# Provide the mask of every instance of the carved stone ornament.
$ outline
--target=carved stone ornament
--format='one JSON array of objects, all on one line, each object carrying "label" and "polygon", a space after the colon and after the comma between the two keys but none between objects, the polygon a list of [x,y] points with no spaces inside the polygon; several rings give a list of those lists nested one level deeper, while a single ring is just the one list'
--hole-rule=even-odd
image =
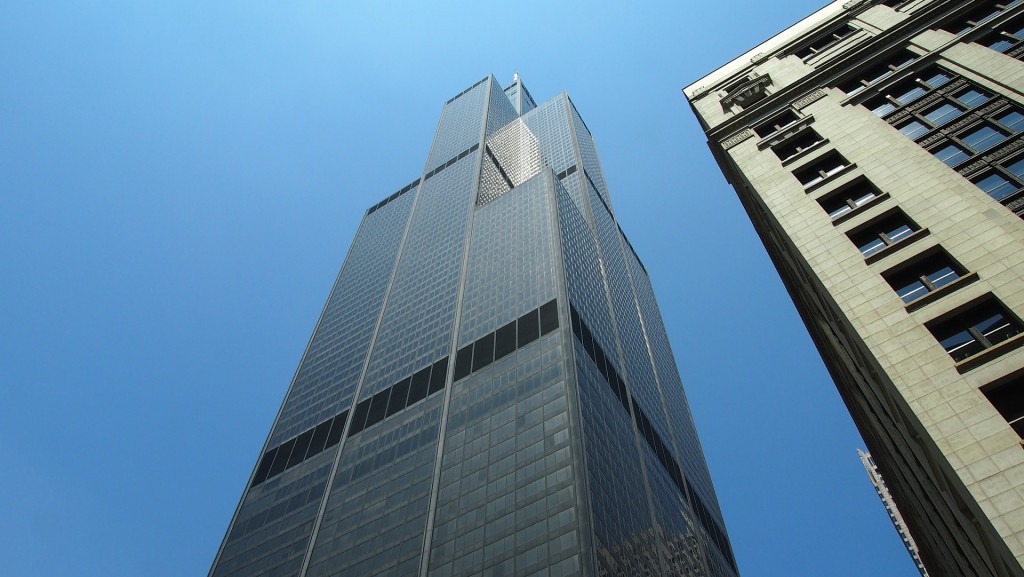
[{"label": "carved stone ornament", "polygon": [[958,173],[963,176],[968,175],[988,165],[988,163],[983,160],[978,160],[967,165],[959,168],[957,170]]},{"label": "carved stone ornament", "polygon": [[945,127],[943,131],[947,133],[952,132],[956,132],[963,128],[968,126],[980,120],[977,114],[971,113],[962,119]]},{"label": "carved stone ornament", "polygon": [[935,143],[946,138],[945,134],[941,133],[936,133],[926,138],[917,142],[922,147],[926,148]]},{"label": "carved stone ornament", "polygon": [[947,95],[948,94],[968,85],[968,82],[962,78],[958,78],[940,88],[936,91]]},{"label": "carved stone ornament", "polygon": [[721,101],[723,108],[727,110],[734,104],[744,107],[763,98],[767,95],[767,87],[771,85],[772,81],[768,74],[760,75],[755,73],[751,78],[739,85],[733,88]]},{"label": "carved stone ornament", "polygon": [[801,109],[816,101],[825,97],[828,93],[822,88],[818,88],[793,102],[792,106],[797,109]]},{"label": "carved stone ornament", "polygon": [[892,114],[885,117],[885,121],[890,124],[894,125],[900,122],[909,116],[911,112],[905,109],[904,110],[900,110]]},{"label": "carved stone ornament", "polygon": [[941,99],[941,94],[937,93],[932,93],[907,106],[904,110],[919,111]]},{"label": "carved stone ornament", "polygon": [[982,158],[989,163],[993,163],[1006,157],[1014,153],[1024,147],[1024,140],[1017,138],[996,149]]},{"label": "carved stone ornament", "polygon": [[753,131],[749,129],[744,129],[744,130],[727,138],[721,142],[723,149],[728,149],[750,138],[754,135]]},{"label": "carved stone ornament", "polygon": [[978,109],[976,109],[976,113],[982,116],[986,116],[997,109],[1005,106],[1006,102],[1003,98],[998,98],[993,100],[993,101]]}]

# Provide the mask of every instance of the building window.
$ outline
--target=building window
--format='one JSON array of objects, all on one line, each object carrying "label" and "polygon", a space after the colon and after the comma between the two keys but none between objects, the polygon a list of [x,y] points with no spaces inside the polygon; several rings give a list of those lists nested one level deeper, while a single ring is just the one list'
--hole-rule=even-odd
[{"label": "building window", "polygon": [[952,78],[952,74],[938,67],[932,67],[913,77],[900,82],[887,89],[881,94],[865,102],[864,106],[870,109],[878,116],[884,116],[900,107],[914,102],[926,94],[948,83]]},{"label": "building window", "polygon": [[849,234],[849,238],[865,257],[873,255],[908,238],[920,228],[901,212],[897,211],[880,218]]},{"label": "building window", "polygon": [[801,130],[794,136],[772,147],[772,151],[784,162],[810,149],[825,141],[814,129],[806,128]]},{"label": "building window", "polygon": [[845,23],[816,38],[810,43],[795,51],[795,55],[805,61],[819,53],[835,45],[845,38],[854,33],[857,30],[847,23]]},{"label": "building window", "polygon": [[1024,438],[1024,375],[1017,375],[1009,381],[995,387],[983,391],[989,401],[1003,417],[1020,438]]},{"label": "building window", "polygon": [[970,157],[970,154],[961,147],[955,144],[948,143],[936,148],[931,151],[937,158],[949,166],[954,166]]},{"label": "building window", "polygon": [[1022,332],[1022,326],[1019,320],[1015,318],[994,297],[974,305],[950,318],[930,326],[929,329],[944,348],[955,361],[959,362],[1009,339]]},{"label": "building window", "polygon": [[883,62],[861,71],[854,76],[838,84],[838,88],[851,96],[860,92],[872,84],[891,75],[916,59],[916,55],[904,49]]},{"label": "building window", "polygon": [[794,172],[794,174],[804,187],[808,188],[820,183],[826,179],[846,169],[850,164],[847,160],[838,154],[833,152]]},{"label": "building window", "polygon": [[1024,187],[1024,157],[1014,160],[1006,161],[971,179],[976,186],[996,200],[1002,201],[1014,195]]},{"label": "building window", "polygon": [[960,35],[972,30],[982,23],[989,20],[1002,12],[1008,7],[1017,3],[1017,1],[1010,1],[1003,0],[999,1],[989,1],[969,12],[962,14],[943,24],[939,28],[955,35]]},{"label": "building window", "polygon": [[847,187],[818,201],[833,221],[841,218],[859,208],[883,196],[876,188],[866,181],[861,180],[852,186]]},{"label": "building window", "polygon": [[905,303],[910,303],[945,286],[962,277],[966,273],[965,269],[944,251],[939,250],[902,266],[895,270],[883,274],[884,278]]},{"label": "building window", "polygon": [[986,150],[1006,140],[1011,132],[1000,124],[985,122],[967,129],[959,133],[952,135],[929,149],[932,154],[949,166],[955,166],[966,160],[975,154]]},{"label": "building window", "polygon": [[795,112],[791,110],[787,110],[782,113],[774,117],[770,120],[752,129],[759,137],[764,138],[799,120],[799,118]]},{"label": "building window", "polygon": [[999,26],[993,31],[979,38],[976,42],[1001,53],[1005,53],[1019,45],[1024,41],[1024,18],[1017,18]]}]

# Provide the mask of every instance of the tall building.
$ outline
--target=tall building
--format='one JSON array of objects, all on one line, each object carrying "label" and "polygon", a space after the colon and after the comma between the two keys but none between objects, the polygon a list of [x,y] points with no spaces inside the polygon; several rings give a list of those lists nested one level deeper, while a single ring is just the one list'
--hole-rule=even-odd
[{"label": "tall building", "polygon": [[890,519],[922,577],[928,577],[928,573],[920,558],[919,550],[886,484],[870,454],[858,449],[858,454],[864,466],[872,485],[880,499]]},{"label": "tall building", "polygon": [[1021,446],[1024,389],[1024,149],[1024,4],[1018,1],[910,0],[839,0],[824,7],[684,89],[718,163],[735,190],[783,280],[903,516],[931,576],[1024,576],[1024,451]]},{"label": "tall building", "polygon": [[367,210],[209,573],[213,577],[294,576],[627,576],[670,575],[733,577],[738,572],[647,271],[617,222],[590,131],[565,93],[538,106],[517,76],[506,89],[488,75],[446,101],[423,172]]}]

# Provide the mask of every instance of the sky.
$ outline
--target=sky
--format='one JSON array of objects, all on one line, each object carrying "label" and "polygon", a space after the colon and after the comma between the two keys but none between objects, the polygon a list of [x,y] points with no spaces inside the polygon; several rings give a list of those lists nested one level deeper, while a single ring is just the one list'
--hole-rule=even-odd
[{"label": "sky", "polygon": [[206,575],[364,210],[421,174],[443,103],[490,72],[507,85],[517,70],[538,102],[567,91],[595,135],[617,218],[652,276],[742,576],[913,576],[917,573],[871,486],[855,451],[864,445],[746,215],[719,171],[680,89],[820,7],[824,0],[704,2],[472,2],[390,3],[311,0],[44,1],[4,3],[0,11],[0,373],[0,574],[38,576],[178,576]]}]

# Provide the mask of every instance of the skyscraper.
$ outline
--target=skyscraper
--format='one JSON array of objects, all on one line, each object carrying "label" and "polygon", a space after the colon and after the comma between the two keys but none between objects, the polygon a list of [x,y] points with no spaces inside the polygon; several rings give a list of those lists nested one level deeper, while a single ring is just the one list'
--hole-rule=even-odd
[{"label": "skyscraper", "polygon": [[707,135],[713,154],[735,190],[780,274],[904,518],[931,576],[1024,576],[1024,451],[1020,445],[1024,408],[1024,192],[1024,4],[1017,1],[910,0],[836,0],[683,90]]},{"label": "skyscraper", "polygon": [[886,484],[870,454],[858,449],[858,454],[864,466],[872,485],[880,499],[893,525],[908,551],[922,577],[928,577],[927,571],[921,560],[918,548]]},{"label": "skyscraper", "polygon": [[458,576],[691,575],[731,577],[738,573],[647,271],[617,223],[590,131],[565,93],[538,106],[518,77],[504,90],[490,75],[447,100],[423,172],[367,210],[211,569],[210,576]]}]

